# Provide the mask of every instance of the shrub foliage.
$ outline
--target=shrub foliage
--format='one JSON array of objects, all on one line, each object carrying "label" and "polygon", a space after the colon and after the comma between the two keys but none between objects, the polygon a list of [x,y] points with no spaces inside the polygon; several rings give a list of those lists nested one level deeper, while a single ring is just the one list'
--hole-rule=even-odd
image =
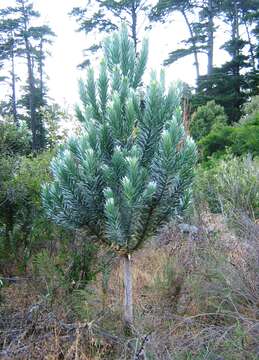
[{"label": "shrub foliage", "polygon": [[104,44],[104,59],[101,63],[99,77],[95,80],[93,69],[88,70],[86,83],[80,82],[80,93],[83,107],[77,109],[78,117],[85,126],[84,134],[78,138],[70,139],[66,147],[52,162],[53,183],[43,186],[43,202],[49,217],[59,224],[69,228],[86,228],[89,234],[125,253],[132,252],[161,225],[169,220],[172,216],[179,215],[189,204],[191,192],[190,187],[193,175],[193,166],[196,160],[196,152],[194,142],[185,135],[180,107],[180,94],[177,88],[172,87],[166,93],[163,77],[159,83],[154,73],[143,97],[139,90],[147,59],[147,42],[144,41],[140,54],[136,58],[133,44],[129,39],[125,27],[120,33],[108,38]]}]

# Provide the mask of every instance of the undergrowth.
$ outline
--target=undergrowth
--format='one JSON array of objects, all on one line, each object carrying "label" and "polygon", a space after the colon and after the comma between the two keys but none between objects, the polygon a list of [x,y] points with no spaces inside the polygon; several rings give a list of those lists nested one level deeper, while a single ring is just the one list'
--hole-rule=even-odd
[{"label": "undergrowth", "polygon": [[[170,224],[151,242],[151,246],[141,249],[133,259],[133,271],[135,316],[134,333],[129,337],[123,336],[122,310],[123,282],[120,262],[104,249],[84,248],[85,238],[81,233],[72,248],[56,251],[51,257],[47,250],[42,250],[31,260],[27,277],[1,289],[2,301],[0,305],[0,343],[2,348],[0,355],[5,359],[46,359],[165,360],[255,360],[259,358],[258,340],[259,336],[259,229],[257,213],[258,178],[253,170],[256,164],[251,158],[240,161],[235,160],[230,164],[225,160],[211,171],[207,170],[200,174],[202,179],[195,191],[195,210],[188,218],[194,225]],[[245,197],[248,187],[250,196]]]}]

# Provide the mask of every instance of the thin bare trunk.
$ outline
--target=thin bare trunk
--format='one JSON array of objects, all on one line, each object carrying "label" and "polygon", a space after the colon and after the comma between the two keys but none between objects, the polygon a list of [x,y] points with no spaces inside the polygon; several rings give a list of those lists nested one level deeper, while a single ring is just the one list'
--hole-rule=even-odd
[{"label": "thin bare trunk", "polygon": [[[41,36],[40,45],[39,63],[40,83],[40,99],[39,104],[40,106],[44,106],[44,87],[43,80],[44,82],[43,76],[44,70],[43,72],[44,65],[43,58],[44,60],[43,49],[43,39]],[[45,130],[43,124],[42,114],[41,113],[38,115],[39,137],[39,144],[40,148],[43,148],[45,144]]]},{"label": "thin bare trunk", "polygon": [[40,44],[40,48],[39,63],[40,79],[40,91],[41,103],[43,104],[44,101],[43,96],[44,98],[43,87],[43,38],[41,38]]},{"label": "thin bare trunk", "polygon": [[19,127],[18,117],[17,113],[16,94],[16,85],[15,66],[15,62],[14,49],[14,45],[12,41],[11,50],[11,63],[12,71],[11,69],[12,83],[12,110],[13,114],[14,122],[17,127]]},{"label": "thin bare trunk", "polygon": [[255,59],[255,55],[253,50],[253,46],[249,30],[246,20],[245,22],[245,26],[248,40],[249,46],[249,50],[251,58],[252,65],[253,71],[256,71]]},{"label": "thin bare trunk", "polygon": [[194,39],[194,34],[191,25],[185,12],[185,11],[182,10],[181,12],[184,18],[188,28],[191,38],[193,48],[193,52],[195,61],[194,64],[196,69],[196,73],[197,79],[198,80],[200,76],[200,71],[199,67],[198,54],[196,47],[196,43]]},{"label": "thin bare trunk", "polygon": [[189,136],[190,132],[189,130],[190,124],[190,102],[188,98],[186,97],[184,97],[183,100],[183,124],[187,135],[188,134]]},{"label": "thin bare trunk", "polygon": [[235,61],[234,74],[235,76],[239,76],[240,74],[240,66],[238,60],[240,53],[240,49],[238,43],[239,39],[240,41],[239,28],[239,14],[237,5],[235,1],[234,2],[234,16],[232,26],[232,39],[235,41],[234,52],[233,56]]},{"label": "thin bare trunk", "polygon": [[36,116],[35,99],[35,83],[33,71],[33,61],[31,55],[31,47],[28,36],[28,16],[25,8],[24,1],[22,1],[23,12],[24,24],[23,22],[24,30],[24,36],[25,48],[27,63],[28,72],[29,92],[29,97],[30,115],[31,119],[32,141],[32,151],[34,152],[38,151],[39,147],[37,136]]},{"label": "thin bare trunk", "polygon": [[213,59],[214,41],[214,31],[213,12],[213,7],[212,5],[213,1],[211,0],[209,0],[208,7],[209,16],[208,23],[208,61],[207,74],[208,76],[211,75],[213,68]]},{"label": "thin bare trunk", "polygon": [[38,145],[36,129],[36,121],[35,100],[35,90],[34,81],[33,68],[32,61],[30,53],[30,47],[28,39],[26,37],[25,41],[26,45],[26,54],[28,71],[29,91],[29,96],[30,112],[31,120],[32,140],[32,148],[33,152],[37,151],[38,149]]},{"label": "thin bare trunk", "polygon": [[131,331],[133,324],[133,304],[132,283],[132,277],[131,262],[130,255],[126,254],[128,255],[123,256],[124,274],[124,314],[125,330],[131,332]]},{"label": "thin bare trunk", "polygon": [[137,52],[137,16],[135,4],[135,1],[132,1],[132,7],[131,11],[132,19],[132,26],[131,24],[132,32],[132,36],[134,44],[136,54]]}]

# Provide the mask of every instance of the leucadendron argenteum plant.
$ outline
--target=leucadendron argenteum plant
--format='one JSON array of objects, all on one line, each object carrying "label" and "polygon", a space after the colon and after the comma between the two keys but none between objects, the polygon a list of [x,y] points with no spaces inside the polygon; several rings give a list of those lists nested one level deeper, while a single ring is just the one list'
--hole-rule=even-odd
[{"label": "leucadendron argenteum plant", "polygon": [[144,88],[142,78],[147,64],[148,42],[143,40],[141,52],[136,56],[133,43],[124,26],[120,32],[116,32],[103,43],[104,58],[100,64],[99,74],[96,78],[92,68],[88,69],[86,82],[80,82],[81,107],[77,106],[77,116],[84,126],[84,133],[79,137],[71,138],[64,149],[56,156],[52,163],[53,183],[44,185],[42,193],[43,203],[49,218],[64,227],[73,229],[84,228],[90,238],[112,247],[124,261],[124,284],[125,288],[124,317],[126,328],[132,328],[133,318],[131,255],[158,231],[161,226],[182,213],[190,204],[193,170],[196,160],[196,147],[192,139],[186,135],[182,123],[182,115],[180,103],[181,97],[180,88],[171,86],[166,92],[163,75],[158,81],[153,73],[149,84]]}]

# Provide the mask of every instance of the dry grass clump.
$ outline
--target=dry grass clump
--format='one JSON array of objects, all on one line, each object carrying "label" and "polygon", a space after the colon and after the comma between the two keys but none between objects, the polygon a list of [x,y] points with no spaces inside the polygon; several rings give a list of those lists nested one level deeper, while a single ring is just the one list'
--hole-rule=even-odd
[{"label": "dry grass clump", "polygon": [[[150,340],[146,347],[147,351],[156,359],[257,359],[259,355],[258,341],[259,335],[259,311],[258,252],[258,241],[253,243],[253,247],[248,245],[252,240],[247,238],[242,241],[226,229],[222,216],[214,217],[213,227],[208,232],[207,220],[199,227],[200,233],[193,236],[182,237],[180,242],[181,246],[176,247],[173,238],[179,236],[177,229],[171,230],[172,237],[172,245],[165,246],[163,256],[161,256],[161,248],[157,253],[154,249],[155,264],[161,262],[154,270],[154,279],[149,291],[153,300],[149,313],[138,319],[142,334],[152,330]],[[142,261],[146,262],[143,256]]]},{"label": "dry grass clump", "polygon": [[0,309],[0,359],[44,359],[48,360],[61,359],[75,359],[79,360],[102,359],[113,353],[120,340],[99,329],[95,324],[75,321],[65,310],[65,308],[55,306],[51,308],[39,299],[32,286],[27,283],[22,283],[10,286],[4,292],[5,302]]}]

